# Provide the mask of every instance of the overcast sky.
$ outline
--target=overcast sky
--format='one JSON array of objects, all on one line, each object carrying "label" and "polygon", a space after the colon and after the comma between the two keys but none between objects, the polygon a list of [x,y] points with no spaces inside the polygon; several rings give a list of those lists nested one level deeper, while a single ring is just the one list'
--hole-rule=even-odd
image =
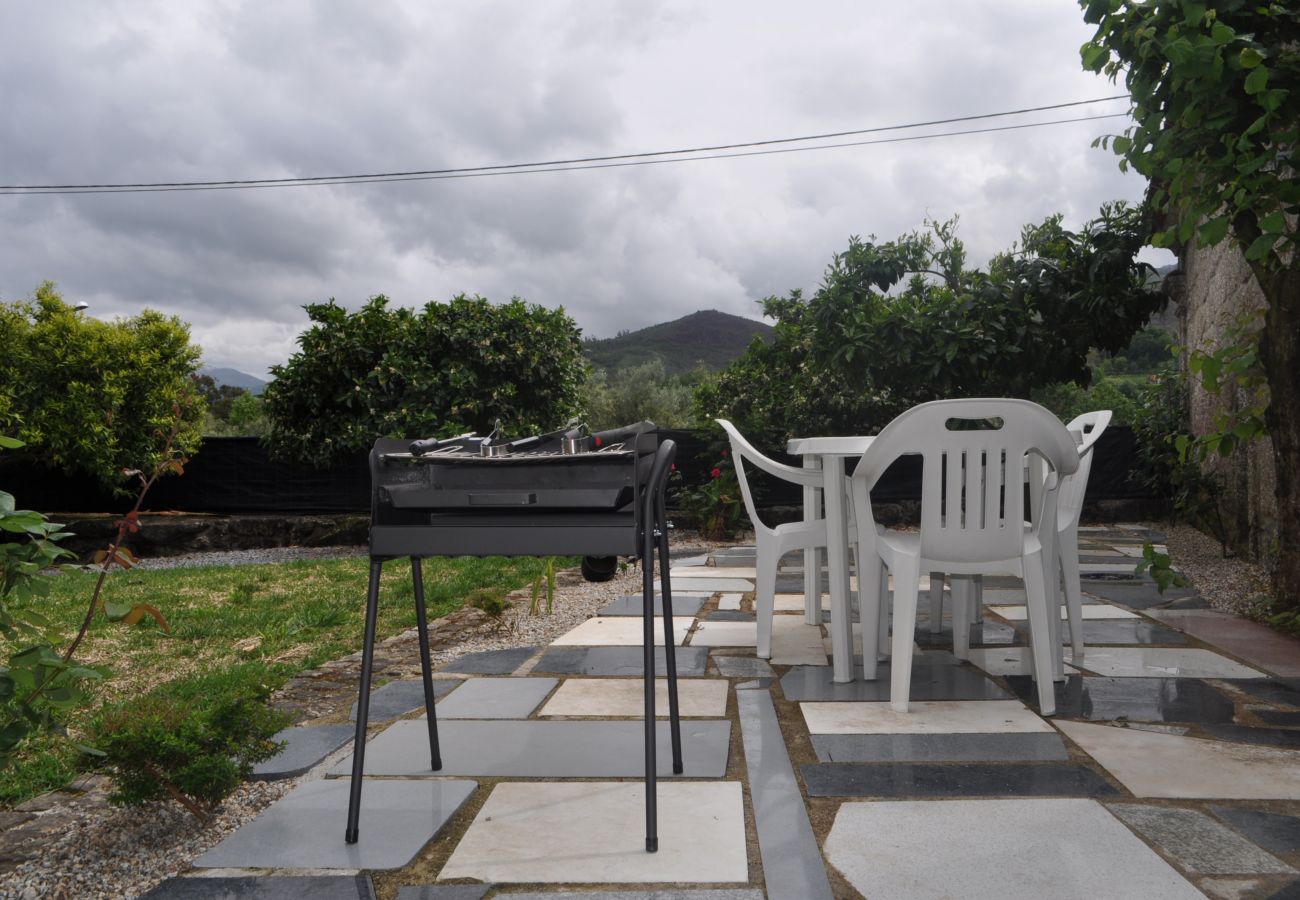
[{"label": "overcast sky", "polygon": [[[1091,34],[1070,0],[911,0],[902,4],[860,0],[634,0],[456,0],[402,2],[8,2],[0,12],[0,183],[9,185],[255,179],[478,166],[713,145],[896,125],[1112,96],[1123,90],[1080,69],[1077,49]],[[886,239],[955,214],[975,263],[1011,245],[1023,225],[1060,211],[1071,228],[1084,223],[1109,199],[1139,200],[1146,184],[1090,142],[1124,127],[1122,118],[997,133],[733,159],[485,178],[261,190],[58,196],[0,196],[0,300],[26,297],[46,278],[95,317],[110,318],[152,307],[184,318],[210,366],[231,366],[259,376],[289,356],[308,320],[301,306],[333,297],[351,310],[378,292],[411,307],[465,293],[565,307],[589,336],[603,337],[710,308],[757,318],[762,297],[816,287],[828,261],[855,234]],[[1112,102],[930,131],[1124,112],[1126,103]]]}]

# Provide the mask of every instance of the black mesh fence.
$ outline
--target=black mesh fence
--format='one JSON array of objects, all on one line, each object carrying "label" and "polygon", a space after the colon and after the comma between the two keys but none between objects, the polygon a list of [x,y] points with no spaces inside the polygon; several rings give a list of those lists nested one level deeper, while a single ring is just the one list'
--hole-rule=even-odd
[{"label": "black mesh fence", "polygon": [[[146,499],[146,510],[221,514],[242,513],[310,514],[367,512],[369,508],[369,478],[366,452],[333,467],[322,469],[273,461],[256,438],[206,438],[181,477],[162,478]],[[16,496],[19,506],[51,513],[124,512],[134,499],[128,495],[115,496],[88,476],[69,476],[30,462],[11,460],[0,462],[0,487]],[[1088,489],[1088,501],[1150,499],[1152,495],[1131,477],[1136,458],[1136,441],[1128,427],[1111,426],[1097,443]],[[698,485],[709,479],[712,468],[727,463],[717,453],[724,446],[710,433],[665,429],[660,433],[678,443],[677,467],[684,485]],[[906,457],[891,467],[872,494],[885,503],[920,497],[920,460]],[[802,504],[799,488],[776,479],[764,478],[758,483],[761,507],[796,506]],[[776,459],[798,466],[800,459],[776,454]]]}]

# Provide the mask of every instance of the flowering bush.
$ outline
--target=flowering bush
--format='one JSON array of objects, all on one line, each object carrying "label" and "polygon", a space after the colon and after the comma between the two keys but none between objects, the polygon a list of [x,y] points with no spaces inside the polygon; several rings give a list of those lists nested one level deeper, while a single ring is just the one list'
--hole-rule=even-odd
[{"label": "flowering bush", "polygon": [[746,518],[743,500],[735,469],[728,457],[728,451],[723,449],[720,453],[722,459],[710,469],[709,480],[697,488],[683,491],[681,497],[684,508],[696,523],[702,535],[708,540],[724,540],[736,537],[742,529]]}]

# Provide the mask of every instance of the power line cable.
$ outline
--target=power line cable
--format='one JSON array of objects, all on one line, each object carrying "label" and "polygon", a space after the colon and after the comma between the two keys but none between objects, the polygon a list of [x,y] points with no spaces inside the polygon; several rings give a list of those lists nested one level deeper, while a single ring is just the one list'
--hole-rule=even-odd
[{"label": "power line cable", "polygon": [[[779,150],[700,156],[723,150],[733,150],[812,141],[989,119],[1126,99],[1127,94],[1108,97],[991,113],[847,131],[682,149],[487,166],[348,175],[299,177],[295,178],[175,182],[44,185],[0,185],[0,195],[34,194],[119,193],[294,186],[332,185],[389,181],[436,180],[443,178],[616,167],[604,163],[626,165],[688,161],[694,159],[723,158],[892,142],[888,140],[849,143]],[[1104,116],[918,136],[918,138],[950,136],[1111,117],[1124,114]],[[684,157],[679,159],[666,159],[662,157]]]}]

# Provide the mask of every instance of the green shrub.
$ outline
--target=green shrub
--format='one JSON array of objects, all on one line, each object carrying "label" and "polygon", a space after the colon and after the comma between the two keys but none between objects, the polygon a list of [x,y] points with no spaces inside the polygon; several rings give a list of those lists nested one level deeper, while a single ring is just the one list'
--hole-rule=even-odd
[{"label": "green shrub", "polygon": [[114,781],[111,802],[135,806],[153,800],[173,799],[202,820],[251,773],[253,765],[274,755],[283,746],[270,739],[287,723],[287,715],[269,708],[261,698],[239,695],[205,703],[163,691],[157,691],[141,698],[112,706],[98,713],[91,726],[92,741],[104,755],[101,763]]}]

